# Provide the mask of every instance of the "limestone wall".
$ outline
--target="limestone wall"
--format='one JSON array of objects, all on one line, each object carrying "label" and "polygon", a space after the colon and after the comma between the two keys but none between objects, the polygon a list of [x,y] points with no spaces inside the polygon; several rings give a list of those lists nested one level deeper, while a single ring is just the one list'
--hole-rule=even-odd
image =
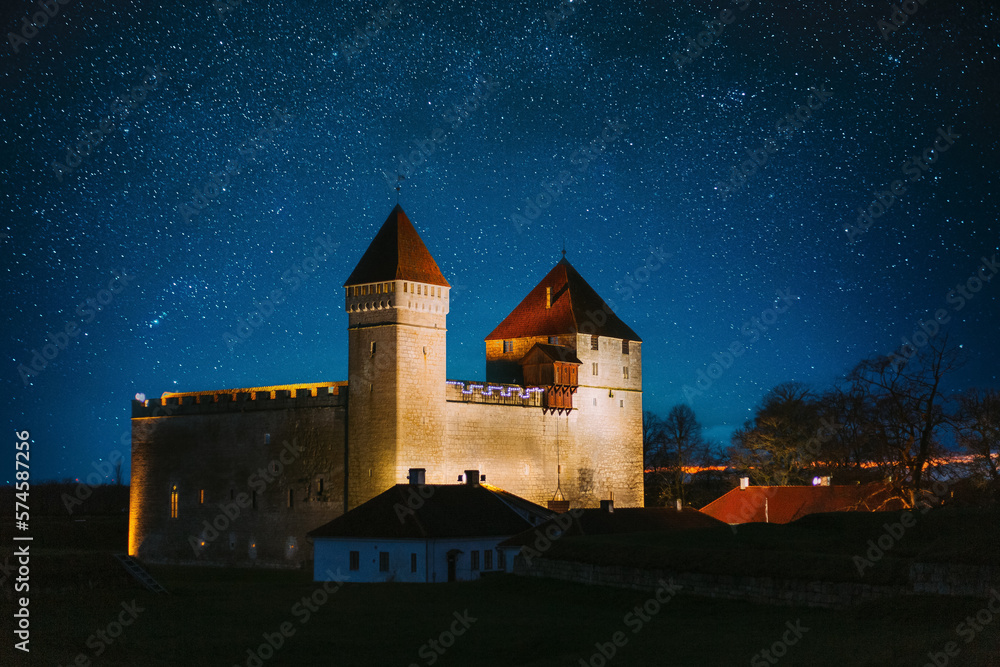
[{"label": "limestone wall", "polygon": [[[184,405],[187,397],[180,397],[170,416],[152,416],[155,406],[134,403],[129,541],[129,553],[149,560],[202,561],[295,566],[311,559],[311,546],[304,533],[343,513],[346,402],[342,394],[296,398],[265,398],[262,391],[259,397],[222,403]],[[176,493],[177,518],[171,518],[172,494]]]}]

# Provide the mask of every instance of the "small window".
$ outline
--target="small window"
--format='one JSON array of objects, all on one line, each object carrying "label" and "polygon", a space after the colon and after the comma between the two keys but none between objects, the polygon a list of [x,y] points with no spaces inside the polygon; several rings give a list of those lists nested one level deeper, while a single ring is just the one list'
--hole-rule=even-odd
[{"label": "small window", "polygon": [[411,573],[417,573],[417,553],[411,553],[410,564],[410,569]]},{"label": "small window", "polygon": [[294,489],[288,489],[287,500],[287,507],[290,509],[294,508]]},{"label": "small window", "polygon": [[205,494],[204,488],[199,491],[199,504],[204,504]]},{"label": "small window", "polygon": [[628,366],[623,366],[622,371],[623,369],[623,379],[629,379],[629,370]]},{"label": "small window", "polygon": [[349,570],[354,571],[359,570],[359,551],[349,551]]},{"label": "small window", "polygon": [[552,345],[557,345],[559,344],[559,340],[558,336],[549,336],[548,339],[548,343]]},{"label": "small window", "polygon": [[623,408],[624,406],[624,401],[622,400],[620,400],[620,408]]},{"label": "small window", "polygon": [[417,285],[417,294],[420,295],[422,294],[422,287],[421,285]]},{"label": "small window", "polygon": [[591,350],[599,350],[599,335],[591,335]]},{"label": "small window", "polygon": [[270,433],[265,433],[264,440],[265,444],[270,444],[271,439],[270,437]]},{"label": "small window", "polygon": [[503,550],[497,549],[497,568],[502,570],[506,570],[505,552]]},{"label": "small window", "polygon": [[404,293],[408,293],[408,283],[404,282],[403,285],[404,289]]},{"label": "small window", "polygon": [[471,570],[480,570],[479,554],[479,550],[473,550],[471,553]]},{"label": "small window", "polygon": [[370,355],[373,356],[376,352],[376,342],[372,341],[371,343],[370,341]]},{"label": "small window", "polygon": [[170,498],[170,518],[177,518],[178,516],[179,497],[177,487],[173,485]]},{"label": "small window", "polygon": [[251,508],[255,510],[257,509],[257,493],[254,489],[254,491],[251,491]]},{"label": "small window", "polygon": [[233,500],[235,496],[235,490],[231,488],[230,491],[230,500]]},{"label": "small window", "polygon": [[592,375],[596,376],[598,375],[599,367],[598,362],[593,362],[592,365]]},{"label": "small window", "polygon": [[622,354],[626,354],[626,355],[630,353],[629,348],[629,341],[627,340],[622,340]]},{"label": "small window", "polygon": [[484,556],[484,570],[493,570],[493,550],[484,550],[483,554]]},{"label": "small window", "polygon": [[320,477],[317,483],[317,493],[318,495],[322,495],[324,491],[324,479]]},{"label": "small window", "polygon": [[509,353],[513,351],[513,340],[503,340],[503,353]]},{"label": "small window", "polygon": [[595,397],[593,400],[593,405],[596,406],[597,404],[597,400]]},{"label": "small window", "polygon": [[389,552],[379,552],[379,572],[389,572]]}]

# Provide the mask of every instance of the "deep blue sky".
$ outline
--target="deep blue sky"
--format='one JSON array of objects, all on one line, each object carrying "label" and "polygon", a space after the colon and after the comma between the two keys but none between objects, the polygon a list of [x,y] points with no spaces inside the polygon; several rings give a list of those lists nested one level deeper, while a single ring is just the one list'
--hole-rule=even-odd
[{"label": "deep blue sky", "polygon": [[[17,49],[2,44],[0,247],[4,280],[4,427],[32,431],[34,479],[83,476],[92,461],[109,455],[129,426],[129,398],[143,393],[346,379],[346,323],[341,285],[396,201],[386,179],[421,141],[442,139],[402,185],[401,202],[453,287],[449,325],[448,377],[471,380],[484,377],[484,338],[556,262],[565,243],[568,259],[643,339],[645,406],[665,413],[722,349],[751,340],[740,328],[773,305],[777,289],[800,297],[692,406],[712,435],[722,437],[749,416],[760,396],[779,381],[798,380],[822,389],[864,356],[889,353],[937,308],[950,308],[948,331],[971,359],[952,387],[998,385],[1000,281],[994,280],[957,312],[946,294],[1000,249],[997,197],[1000,20],[992,3],[930,2],[885,40],[876,24],[892,12],[888,1],[852,6],[711,2],[576,2],[559,18],[559,1],[448,2],[241,2],[222,13],[208,0],[159,7],[143,2],[72,2]],[[223,338],[308,255],[323,233],[340,246],[249,338],[229,350]],[[26,387],[18,370],[69,320],[80,332]],[[852,244],[844,230],[895,179],[904,179],[906,192]],[[716,187],[739,162],[774,138],[779,140],[767,164],[724,200]],[[950,126],[960,135],[917,182],[908,182],[900,167]],[[61,182],[50,164],[110,116],[102,141]],[[559,197],[520,232],[511,219],[566,169],[574,175]],[[674,55],[727,7],[734,13],[712,44],[680,69]],[[193,214],[180,208],[232,160],[239,168],[206,208]],[[100,313],[75,312],[122,268],[134,278]],[[790,137],[774,125],[808,100],[813,85],[830,93]],[[615,286],[630,278],[641,282],[651,246],[671,256],[626,298]],[[622,131],[585,165],[579,155],[613,120]],[[1,11],[3,32],[16,31],[35,6],[23,1]],[[113,102],[146,80],[148,89],[132,109]],[[271,124],[277,129],[251,157],[244,147]],[[459,124],[454,107],[468,100],[475,106]],[[366,42],[354,32],[368,24],[374,33]]]}]

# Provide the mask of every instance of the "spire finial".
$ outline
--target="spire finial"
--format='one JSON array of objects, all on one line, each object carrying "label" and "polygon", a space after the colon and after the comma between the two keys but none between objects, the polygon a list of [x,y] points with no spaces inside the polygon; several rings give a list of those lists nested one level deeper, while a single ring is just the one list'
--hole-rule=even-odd
[{"label": "spire finial", "polygon": [[564,239],[562,250],[562,257],[565,258],[566,254],[565,240]]}]

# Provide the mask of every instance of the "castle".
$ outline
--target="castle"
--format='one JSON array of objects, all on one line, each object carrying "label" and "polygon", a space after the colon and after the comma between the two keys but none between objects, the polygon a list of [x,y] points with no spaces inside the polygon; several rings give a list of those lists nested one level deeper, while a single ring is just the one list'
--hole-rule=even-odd
[{"label": "castle", "polygon": [[306,533],[397,484],[407,482],[411,469],[421,470],[427,484],[455,483],[470,474],[480,474],[487,483],[556,510],[597,506],[602,499],[613,499],[617,506],[643,506],[641,341],[563,257],[486,339],[486,381],[449,380],[446,376],[446,328],[450,287],[410,220],[397,204],[344,284],[348,327],[348,380],[212,391],[165,393],[159,399],[133,400],[129,554],[150,560],[298,566],[312,559]]}]

